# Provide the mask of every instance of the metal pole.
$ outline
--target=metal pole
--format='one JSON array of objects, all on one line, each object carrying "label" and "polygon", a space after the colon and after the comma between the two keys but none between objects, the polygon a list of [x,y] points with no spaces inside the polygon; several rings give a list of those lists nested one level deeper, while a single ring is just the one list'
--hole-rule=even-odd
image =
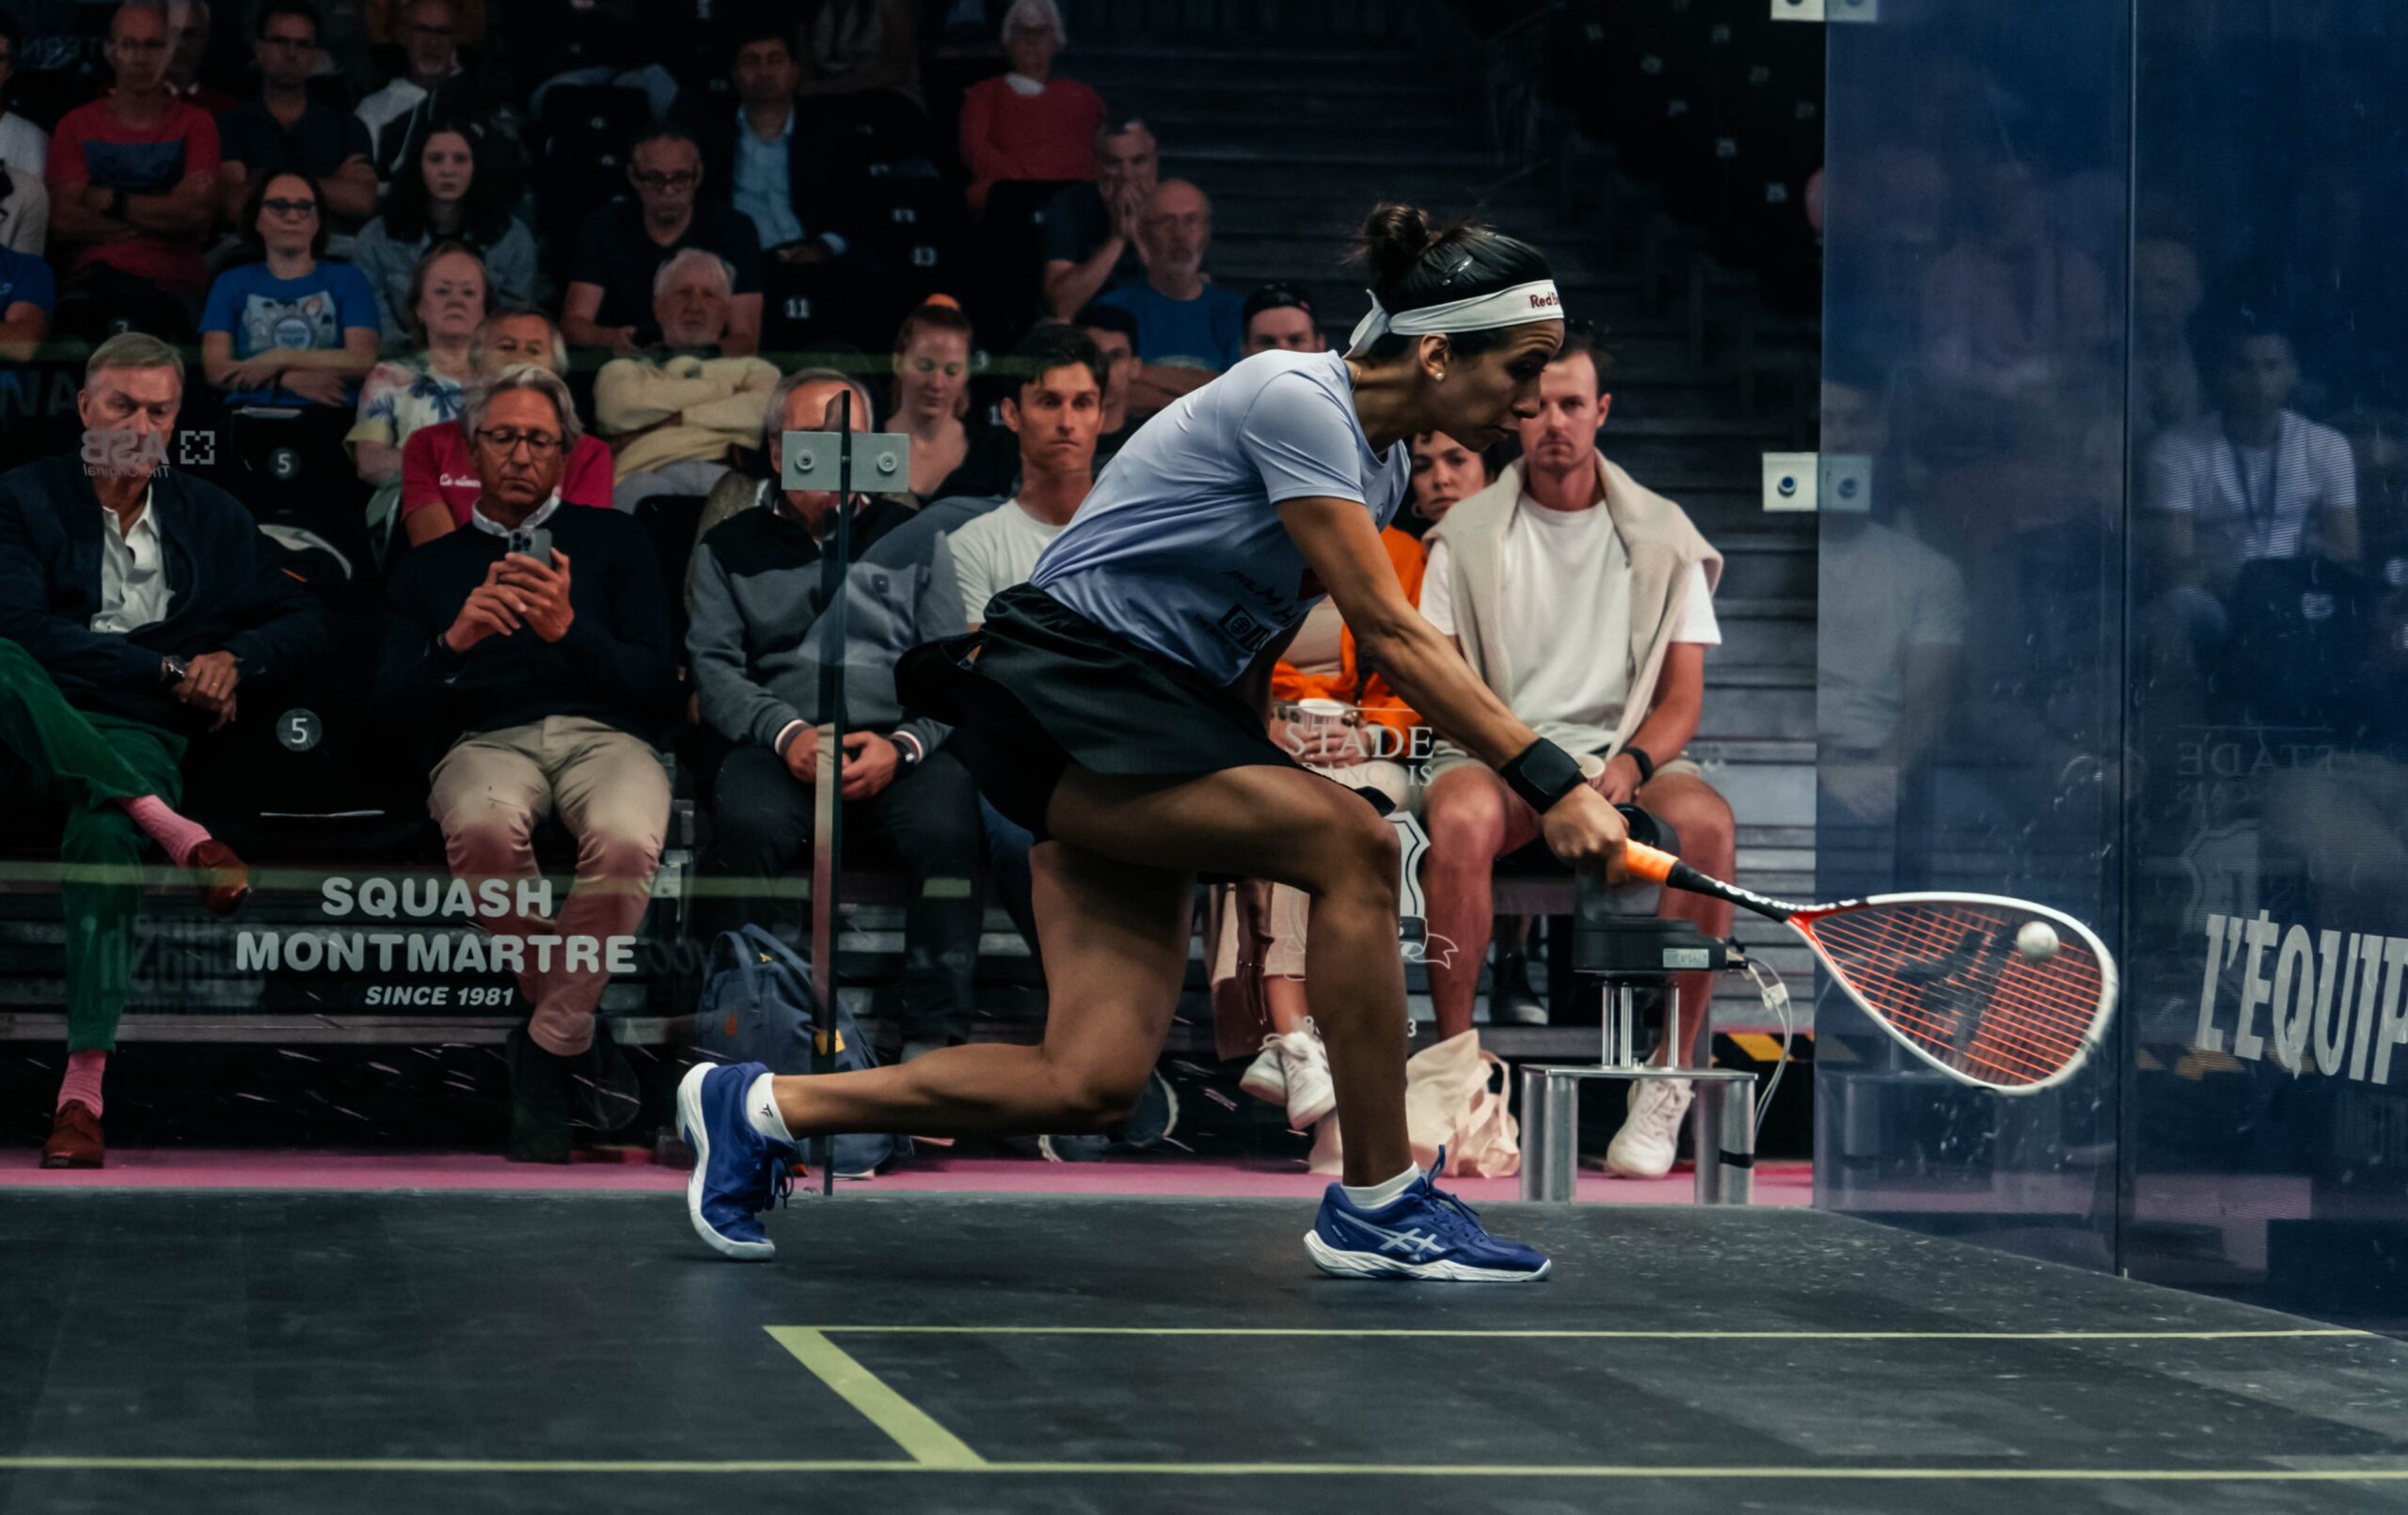
[{"label": "metal pole", "polygon": [[[811,938],[814,976],[820,1003],[819,1026],[810,1053],[812,1072],[827,1072],[835,1053],[839,985],[838,963],[839,900],[843,827],[841,798],[843,743],[847,729],[845,690],[848,635],[847,582],[850,555],[851,418],[854,396],[848,384],[839,395],[839,464],[834,521],[822,557],[822,618],[832,618],[819,642],[824,652],[820,670],[818,750],[816,775]],[[819,1139],[817,1155],[824,1193],[832,1193],[832,1136]]]}]

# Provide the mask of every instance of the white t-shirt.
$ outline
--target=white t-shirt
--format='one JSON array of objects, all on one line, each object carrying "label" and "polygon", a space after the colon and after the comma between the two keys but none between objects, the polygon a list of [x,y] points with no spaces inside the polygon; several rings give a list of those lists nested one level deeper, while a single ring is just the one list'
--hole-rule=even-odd
[{"label": "white t-shirt", "polygon": [[1363,502],[1377,531],[1392,520],[1409,487],[1410,459],[1402,440],[1383,454],[1373,452],[1354,408],[1349,370],[1341,355],[1271,351],[1251,356],[1147,420],[1107,466],[1071,523],[1044,553],[1029,581],[1099,625],[1228,685],[1325,594],[1284,525],[1276,507],[1285,500],[1319,497]]},{"label": "white t-shirt", "polygon": [[1869,753],[1887,743],[1903,718],[1905,668],[1915,649],[1959,648],[1965,640],[1968,616],[1964,576],[1945,556],[1894,529],[1860,517],[1846,527],[1836,520],[1823,529],[1817,556],[1821,589],[1817,668],[1819,735],[1827,750],[1841,753]]},{"label": "white t-shirt", "polygon": [[966,523],[948,537],[964,612],[971,624],[983,623],[987,605],[998,593],[1027,581],[1043,551],[1066,528],[1046,523],[1030,514],[1013,498]]},{"label": "white t-shirt", "polygon": [[44,179],[47,164],[47,134],[22,115],[0,112],[0,160],[17,174],[28,176],[39,182]]},{"label": "white t-shirt", "polygon": [[[1602,750],[1620,723],[1636,671],[1630,666],[1629,557],[1603,505],[1572,513],[1545,508],[1525,493],[1507,534],[1500,571],[1505,590],[1499,608],[1500,636],[1515,686],[1497,691],[1515,715],[1541,734],[1572,750]],[[1703,562],[1694,565],[1671,640],[1719,646],[1721,639]],[[1442,538],[1431,543],[1419,608],[1425,619],[1445,635],[1457,635],[1449,578],[1450,548]]]}]

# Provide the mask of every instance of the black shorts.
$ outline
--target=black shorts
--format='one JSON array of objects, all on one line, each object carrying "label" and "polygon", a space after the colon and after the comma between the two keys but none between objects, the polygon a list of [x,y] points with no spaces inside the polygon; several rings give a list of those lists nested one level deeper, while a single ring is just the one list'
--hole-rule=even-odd
[{"label": "black shorts", "polygon": [[1229,687],[1098,625],[1042,591],[1023,583],[994,597],[979,632],[913,648],[896,666],[897,691],[906,708],[952,724],[950,743],[996,810],[1043,841],[1045,811],[1066,767],[1074,765],[1100,774],[1180,778],[1252,765],[1302,766],[1267,736],[1264,715]]}]

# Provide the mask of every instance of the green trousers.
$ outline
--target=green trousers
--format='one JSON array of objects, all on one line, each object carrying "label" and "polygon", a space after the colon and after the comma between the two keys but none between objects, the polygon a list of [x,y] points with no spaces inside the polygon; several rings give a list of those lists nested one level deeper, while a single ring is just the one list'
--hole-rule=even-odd
[{"label": "green trousers", "polygon": [[80,710],[70,703],[46,671],[17,643],[0,638],[0,792],[35,809],[56,812],[62,818],[60,887],[66,935],[65,970],[70,1050],[112,1049],[131,983],[141,854],[148,841],[116,800],[153,794],[171,806],[180,801],[184,737],[132,718]]}]

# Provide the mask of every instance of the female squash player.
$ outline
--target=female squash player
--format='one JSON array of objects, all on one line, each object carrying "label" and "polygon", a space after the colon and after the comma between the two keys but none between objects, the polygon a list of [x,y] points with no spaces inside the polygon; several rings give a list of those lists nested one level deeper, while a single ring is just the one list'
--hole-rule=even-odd
[{"label": "female squash player", "polygon": [[1326,1044],[1346,1142],[1343,1183],[1330,1185],[1305,1246],[1318,1267],[1339,1276],[1529,1282],[1549,1268],[1536,1249],[1497,1239],[1412,1160],[1405,1117],[1405,984],[1396,940],[1399,863],[1393,828],[1366,797],[1298,765],[1265,734],[1267,673],[1310,607],[1326,592],[1389,683],[1439,731],[1487,761],[1544,815],[1544,838],[1566,864],[1618,878],[1625,827],[1568,755],[1517,719],[1405,599],[1378,536],[1408,492],[1408,437],[1437,430],[1477,451],[1536,411],[1540,374],[1562,339],[1561,307],[1543,258],[1528,245],[1473,223],[1436,228],[1417,209],[1383,204],[1368,218],[1359,255],[1371,271],[1373,305],[1345,354],[1259,354],[1159,413],[1126,444],[1025,584],[996,597],[974,636],[915,649],[897,670],[905,704],[956,722],[951,740],[999,810],[1034,832],[1035,907],[1051,1002],[1041,1046],[964,1045],[871,1071],[780,1078],[758,1064],[696,1066],[680,1083],[680,1124],[696,1154],[688,1204],[698,1235],[732,1258],[774,1255],[755,1214],[774,1202],[800,1139],[841,1131],[962,1134],[1105,1129],[1127,1113],[1156,1063],[1182,986],[1198,873],[1277,879],[1309,896],[1308,995]]}]

